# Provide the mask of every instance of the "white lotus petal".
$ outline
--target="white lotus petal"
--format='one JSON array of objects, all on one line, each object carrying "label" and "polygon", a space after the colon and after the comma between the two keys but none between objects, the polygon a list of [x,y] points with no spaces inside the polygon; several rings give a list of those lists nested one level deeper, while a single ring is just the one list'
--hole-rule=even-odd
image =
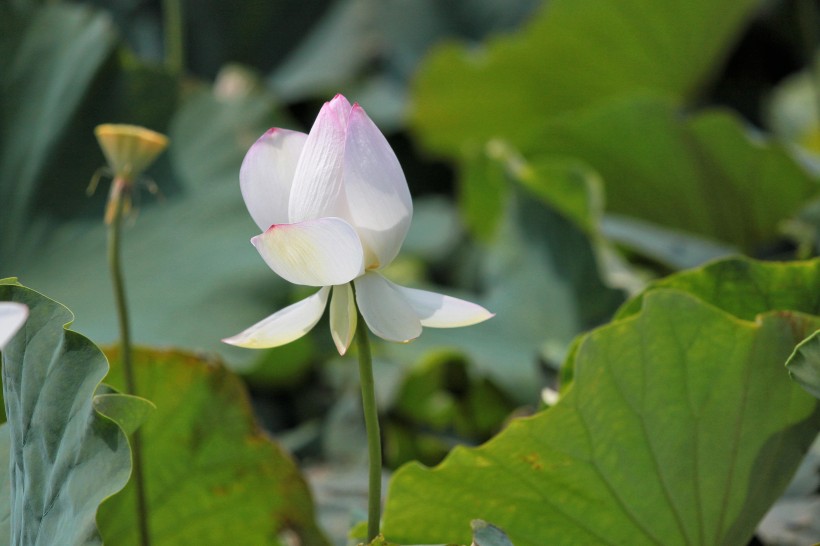
[{"label": "white lotus petal", "polygon": [[329,286],[347,283],[360,274],[363,269],[363,255],[360,241],[356,232],[346,221],[338,218],[323,218],[294,224],[281,224],[272,226],[262,234],[250,239],[268,265],[279,275],[286,280],[295,284],[314,286]]},{"label": "white lotus petal", "polygon": [[307,137],[304,133],[277,128],[273,128],[268,131],[253,144],[245,156],[239,174],[241,191],[247,208],[251,216],[262,231],[267,230],[271,225],[289,223],[288,210],[288,203],[297,163],[299,159]]},{"label": "white lotus petal", "polygon": [[421,334],[422,328],[417,314],[395,286],[377,273],[370,272],[354,280],[356,292],[356,301],[361,314],[371,331],[380,337],[391,341],[406,342],[416,338]]},{"label": "white lotus petal", "polygon": [[375,269],[386,266],[396,257],[408,231],[412,216],[412,201],[405,177],[397,158],[386,139],[357,103],[352,108],[348,123],[344,165],[344,190],[347,202],[349,218],[360,235],[365,253],[365,265],[367,269]]},{"label": "white lotus petal", "polygon": [[325,308],[330,290],[330,287],[324,287],[315,294],[303,300],[289,306],[260,321],[237,335],[221,340],[232,345],[248,348],[270,348],[280,346],[291,342],[303,336],[312,329],[321,317]]},{"label": "white lotus petal", "polygon": [[421,324],[426,327],[445,328],[468,326],[479,323],[491,318],[495,315],[481,306],[468,301],[433,292],[393,285],[405,298],[420,318]]},{"label": "white lotus petal", "polygon": [[334,342],[340,355],[344,355],[352,342],[357,326],[357,315],[354,297],[351,286],[348,282],[347,284],[334,286],[330,306],[330,324],[331,334]]},{"label": "white lotus petal", "polygon": [[294,223],[323,217],[343,216],[346,210],[342,188],[342,177],[347,120],[351,106],[343,96],[337,95],[333,100],[323,106],[307,138],[295,171],[289,201],[288,210],[289,222]]},{"label": "white lotus petal", "polygon": [[0,302],[0,351],[5,346],[24,324],[28,317],[29,311],[27,306],[23,304],[15,302]]}]

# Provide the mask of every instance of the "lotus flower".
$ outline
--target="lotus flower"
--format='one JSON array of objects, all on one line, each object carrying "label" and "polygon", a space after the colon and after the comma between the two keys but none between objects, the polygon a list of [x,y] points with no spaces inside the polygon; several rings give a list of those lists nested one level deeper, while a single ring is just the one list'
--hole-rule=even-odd
[{"label": "lotus flower", "polygon": [[309,134],[277,128],[269,129],[249,150],[240,169],[240,188],[250,215],[263,232],[250,240],[270,268],[284,279],[295,284],[322,287],[314,295],[281,310],[224,342],[248,348],[267,348],[283,345],[304,336],[319,321],[330,297],[330,326],[332,338],[340,354],[346,353],[357,327],[357,306],[371,332],[389,341],[406,342],[419,337],[423,326],[444,328],[472,325],[494,316],[480,305],[436,293],[398,286],[379,273],[395,259],[408,231],[412,215],[412,200],[402,169],[386,139],[358,104],[351,105],[341,94],[323,106]]},{"label": "lotus flower", "polygon": [[22,326],[28,317],[28,306],[15,302],[0,302],[0,350],[2,350],[5,346]]}]

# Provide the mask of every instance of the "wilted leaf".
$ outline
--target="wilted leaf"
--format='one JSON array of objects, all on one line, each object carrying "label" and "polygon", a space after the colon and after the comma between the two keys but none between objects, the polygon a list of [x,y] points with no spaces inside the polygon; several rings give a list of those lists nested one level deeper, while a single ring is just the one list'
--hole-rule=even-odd
[{"label": "wilted leaf", "polygon": [[[294,462],[258,428],[253,419],[247,396],[239,379],[221,366],[190,354],[145,350],[135,351],[134,360],[138,393],[156,402],[157,410],[150,420],[140,429],[152,543],[157,546],[183,544],[220,545],[238,542],[244,544],[281,544],[276,535],[287,528],[293,530],[307,546],[324,546],[328,543],[315,523],[310,493]],[[106,543],[126,546],[137,544],[133,488],[130,484],[122,492],[105,503],[100,510],[100,527]],[[116,353],[112,351],[112,370],[106,381],[117,387],[123,383]]]}]

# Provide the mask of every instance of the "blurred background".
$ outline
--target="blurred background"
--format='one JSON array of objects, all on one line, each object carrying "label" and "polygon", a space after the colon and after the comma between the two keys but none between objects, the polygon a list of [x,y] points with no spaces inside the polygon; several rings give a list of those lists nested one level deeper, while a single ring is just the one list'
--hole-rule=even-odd
[{"label": "blurred background", "polygon": [[387,465],[391,468],[412,459],[433,465],[455,444],[476,444],[489,438],[513,415],[529,414],[548,402],[573,337],[608,320],[622,302],[651,279],[738,252],[763,259],[804,259],[820,252],[820,84],[820,10],[813,0],[622,0],[449,0],[159,1],[125,0],[64,2],[0,1],[0,277],[11,276],[69,306],[76,314],[74,328],[102,345],[116,341],[117,329],[105,254],[105,183],[89,198],[84,190],[104,160],[92,132],[99,123],[136,123],[169,135],[171,146],[155,165],[142,188],[125,233],[124,259],[135,341],[143,346],[184,348],[218,358],[247,381],[261,422],[306,463],[362,460],[350,435],[361,434],[355,365],[335,353],[325,318],[305,339],[271,351],[241,350],[218,342],[312,291],[287,284],[270,271],[248,242],[257,232],[238,189],[239,166],[248,147],[271,125],[307,131],[322,103],[338,92],[361,104],[389,139],[405,171],[415,204],[414,222],[400,257],[386,273],[400,284],[435,289],[482,303],[498,315],[487,323],[461,330],[429,330],[406,347],[379,342],[375,348]]}]

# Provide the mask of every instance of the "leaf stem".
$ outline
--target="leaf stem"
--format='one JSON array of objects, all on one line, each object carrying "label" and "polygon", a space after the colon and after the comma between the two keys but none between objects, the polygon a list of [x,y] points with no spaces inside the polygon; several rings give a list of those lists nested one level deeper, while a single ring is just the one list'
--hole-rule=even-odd
[{"label": "leaf stem", "polygon": [[[109,209],[112,213],[110,217],[108,239],[108,259],[114,292],[114,297],[118,318],[120,337],[120,355],[124,376],[126,392],[131,395],[136,395],[136,385],[132,361],[132,350],[129,320],[120,258],[121,252],[121,229],[127,196],[132,182],[118,175],[113,181],[109,202]],[[137,429],[131,436],[134,478],[137,506],[137,519],[139,534],[139,542],[141,546],[150,546],[150,537],[148,519],[148,509],[145,491],[140,433]]]},{"label": "leaf stem", "polygon": [[357,322],[356,339],[358,351],[359,370],[364,414],[368,445],[369,465],[368,511],[368,525],[367,542],[369,543],[379,534],[381,503],[382,461],[381,442],[372,365],[372,360],[367,327],[361,314],[357,307]]}]

